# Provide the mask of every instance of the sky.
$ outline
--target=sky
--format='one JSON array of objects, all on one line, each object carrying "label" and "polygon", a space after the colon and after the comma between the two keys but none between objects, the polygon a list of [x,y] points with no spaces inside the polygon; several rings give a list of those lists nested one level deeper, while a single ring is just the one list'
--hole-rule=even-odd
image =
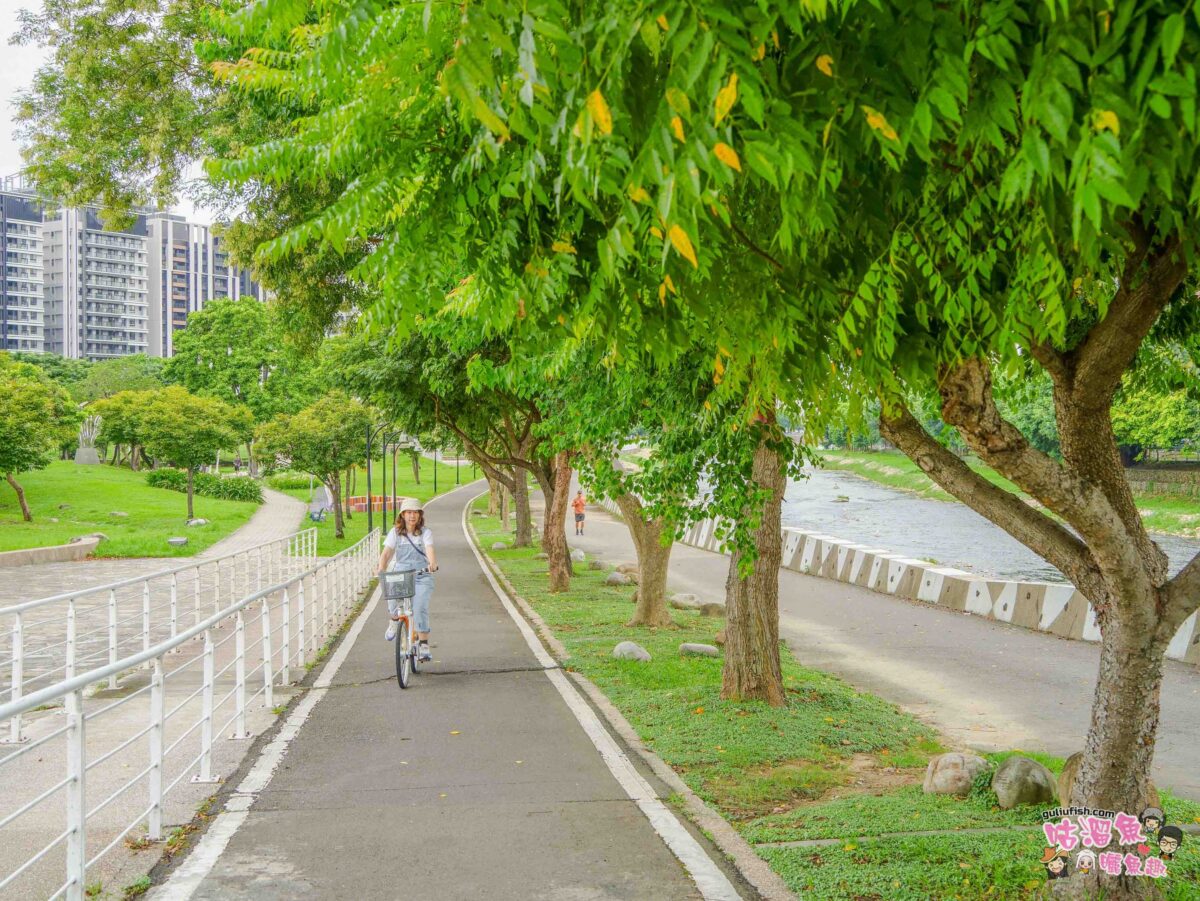
[{"label": "sky", "polygon": [[[0,177],[16,174],[23,165],[14,132],[15,99],[18,93],[28,87],[36,70],[47,58],[48,54],[42,47],[14,46],[8,42],[18,25],[17,12],[23,8],[40,8],[40,0],[0,0]],[[199,209],[183,198],[174,210],[197,222],[212,223],[212,213]]]}]

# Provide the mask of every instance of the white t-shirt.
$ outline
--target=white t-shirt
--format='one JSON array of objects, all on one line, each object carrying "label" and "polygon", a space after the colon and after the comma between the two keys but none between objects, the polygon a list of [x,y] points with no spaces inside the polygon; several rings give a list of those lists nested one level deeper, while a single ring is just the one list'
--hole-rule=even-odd
[{"label": "white t-shirt", "polygon": [[[433,546],[433,536],[431,530],[426,526],[420,534],[411,536],[416,541],[423,541],[423,550],[427,550]],[[395,528],[391,528],[388,533],[383,546],[394,551],[397,547],[402,538],[397,532]]]}]

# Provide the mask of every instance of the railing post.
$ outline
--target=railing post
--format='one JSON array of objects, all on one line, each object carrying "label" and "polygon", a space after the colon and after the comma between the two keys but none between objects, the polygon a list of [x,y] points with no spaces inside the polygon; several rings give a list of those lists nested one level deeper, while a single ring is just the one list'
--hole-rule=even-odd
[{"label": "railing post", "polygon": [[[11,700],[15,702],[19,701],[23,695],[23,625],[21,613],[16,613],[12,627]],[[0,744],[18,744],[24,741],[22,734],[22,717],[20,713],[10,718],[9,729],[9,738],[0,740]]]},{"label": "railing post", "polygon": [[273,697],[272,647],[271,638],[269,605],[268,598],[263,597],[261,604],[260,622],[262,631],[261,643],[264,687],[264,705],[269,709],[274,707]]},{"label": "railing post", "polygon": [[283,593],[282,630],[281,681],[280,685],[290,685],[290,652],[291,648],[290,633],[290,594],[288,589],[285,585]]},{"label": "railing post", "polygon": [[[200,612],[202,589],[201,566],[197,565],[195,569],[193,578],[194,612],[195,619],[193,625],[199,624],[200,616]],[[220,572],[220,560],[218,559],[215,564],[216,574],[216,587],[215,596],[219,596]]]},{"label": "railing post", "polygon": [[191,778],[192,783],[212,783],[220,781],[212,776],[212,760],[215,672],[214,662],[215,653],[211,628],[204,631],[203,674],[202,719],[201,733],[202,751],[199,773]]},{"label": "railing post", "polygon": [[230,737],[232,739],[245,739],[249,737],[245,723],[245,635],[244,610],[238,610],[236,617],[235,630],[235,695],[236,715],[234,731]]},{"label": "railing post", "polygon": [[164,748],[165,699],[163,665],[161,656],[153,659],[150,701],[151,728],[149,734],[150,769],[148,775],[149,796],[150,804],[148,819],[148,838],[153,841],[162,840],[162,775]]},{"label": "railing post", "polygon": [[[175,639],[178,633],[178,581],[176,572],[171,574],[170,599],[170,638]],[[178,647],[174,652],[178,652]]]},{"label": "railing post", "polygon": [[[115,589],[109,589],[108,612],[108,664],[115,664],[118,659],[118,613]],[[117,687],[117,674],[113,673],[108,680],[108,689],[114,691]]]},{"label": "railing post", "polygon": [[67,680],[74,678],[77,655],[76,610],[74,597],[68,601],[66,632],[66,644],[64,673]]},{"label": "railing post", "polygon": [[307,662],[308,656],[312,649],[311,647],[306,648],[306,593],[304,583],[304,577],[302,573],[298,581],[298,640],[299,656],[298,663],[302,666]]},{"label": "railing post", "polygon": [[321,578],[323,587],[322,594],[322,645],[328,640],[329,634],[330,612],[330,606],[329,602],[330,598],[331,584],[330,571],[332,567],[332,563],[326,563],[322,570]]},{"label": "railing post", "polygon": [[263,574],[262,548],[260,545],[256,550],[256,559],[257,563],[256,570],[256,591],[262,590],[263,586],[262,582]]},{"label": "railing post", "polygon": [[68,885],[65,896],[69,901],[83,901],[85,890],[86,862],[86,826],[85,822],[86,806],[85,783],[86,766],[85,723],[83,712],[83,690],[79,689],[66,695],[67,731],[66,739],[67,769],[68,782],[66,789],[68,835],[66,841],[66,864]]},{"label": "railing post", "polygon": [[[143,581],[142,639],[143,651],[148,651],[150,644],[151,613],[150,604],[150,592],[149,579]],[[150,668],[152,664],[148,661],[143,664],[143,668]]]}]

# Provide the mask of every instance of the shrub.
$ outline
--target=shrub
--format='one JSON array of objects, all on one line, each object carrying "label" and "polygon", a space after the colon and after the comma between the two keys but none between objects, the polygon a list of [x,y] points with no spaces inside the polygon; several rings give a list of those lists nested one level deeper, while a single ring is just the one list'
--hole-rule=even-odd
[{"label": "shrub", "polygon": [[285,490],[306,489],[310,487],[310,483],[314,478],[305,473],[289,472],[285,471],[267,477],[266,481],[269,486],[277,490]]},{"label": "shrub", "polygon": [[[196,495],[220,499],[263,503],[261,487],[258,483],[248,478],[238,477],[227,479],[204,473],[197,473],[194,478],[194,491]],[[181,492],[187,492],[187,475],[185,471],[176,469],[158,469],[147,472],[147,484],[154,487]]]}]

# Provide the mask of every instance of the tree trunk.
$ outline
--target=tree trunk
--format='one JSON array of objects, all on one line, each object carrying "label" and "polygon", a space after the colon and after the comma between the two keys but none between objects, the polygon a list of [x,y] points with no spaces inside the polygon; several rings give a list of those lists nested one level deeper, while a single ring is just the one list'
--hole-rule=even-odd
[{"label": "tree trunk", "polygon": [[141,456],[140,447],[135,444],[131,444],[129,448],[129,458],[131,470],[135,472],[139,471],[141,460]]},{"label": "tree trunk", "polygon": [[251,478],[258,478],[258,467],[253,452],[254,441],[251,439],[246,441],[247,449],[247,461],[248,471]]},{"label": "tree trunk", "polygon": [[194,519],[194,508],[193,504],[194,496],[194,468],[189,467],[187,470],[187,518],[189,521]]},{"label": "tree trunk", "polygon": [[617,495],[616,500],[628,527],[635,546],[638,562],[638,599],[633,618],[625,625],[634,626],[666,627],[675,625],[669,613],[666,598],[666,588],[669,562],[673,543],[662,544],[665,523],[662,519],[646,520],[640,499],[628,494]]},{"label": "tree trunk", "polygon": [[509,531],[510,515],[510,495],[502,484],[499,489],[499,515],[502,531],[506,533]]},{"label": "tree trunk", "polygon": [[758,555],[748,578],[742,578],[739,571],[740,553],[732,554],[726,585],[727,634],[723,672],[722,698],[733,700],[749,699],[762,700],[773,706],[784,704],[779,644],[778,575],[782,549],[781,504],[786,484],[784,469],[778,453],[768,442],[770,437],[763,436],[754,455],[752,478],[757,485],[770,491],[770,497],[762,507],[760,524],[753,534]]},{"label": "tree trunk", "polygon": [[500,489],[499,484],[488,475],[487,479],[489,491],[488,492],[488,502],[487,515],[490,517],[499,515],[499,497],[498,493]]},{"label": "tree trunk", "polygon": [[410,460],[415,484],[420,486],[420,454],[415,451],[410,451]]},{"label": "tree trunk", "polygon": [[352,469],[348,469],[344,471],[345,485],[345,491],[343,495],[343,517],[346,522],[352,519],[350,504],[350,497],[352,493],[351,481]]},{"label": "tree trunk", "polygon": [[31,512],[27,503],[25,493],[22,487],[17,481],[12,473],[6,473],[7,480],[14,490],[17,496],[22,513],[24,522],[32,522]]},{"label": "tree trunk", "polygon": [[572,471],[569,452],[561,452],[556,455],[551,479],[546,479],[539,475],[538,479],[543,491],[545,502],[542,549],[548,555],[549,575],[549,587],[551,592],[563,592],[569,590],[571,577],[573,572],[565,530],[569,490]]},{"label": "tree trunk", "polygon": [[516,518],[516,533],[513,547],[527,547],[532,545],[532,520],[529,495],[527,471],[519,467],[514,467],[514,489],[512,496]]},{"label": "tree trunk", "polygon": [[344,522],[342,514],[340,482],[340,473],[336,472],[327,477],[325,484],[331,495],[335,527],[335,538],[344,539]]},{"label": "tree trunk", "polygon": [[109,465],[117,465],[121,452],[121,444],[114,444],[113,449],[113,455]]}]

